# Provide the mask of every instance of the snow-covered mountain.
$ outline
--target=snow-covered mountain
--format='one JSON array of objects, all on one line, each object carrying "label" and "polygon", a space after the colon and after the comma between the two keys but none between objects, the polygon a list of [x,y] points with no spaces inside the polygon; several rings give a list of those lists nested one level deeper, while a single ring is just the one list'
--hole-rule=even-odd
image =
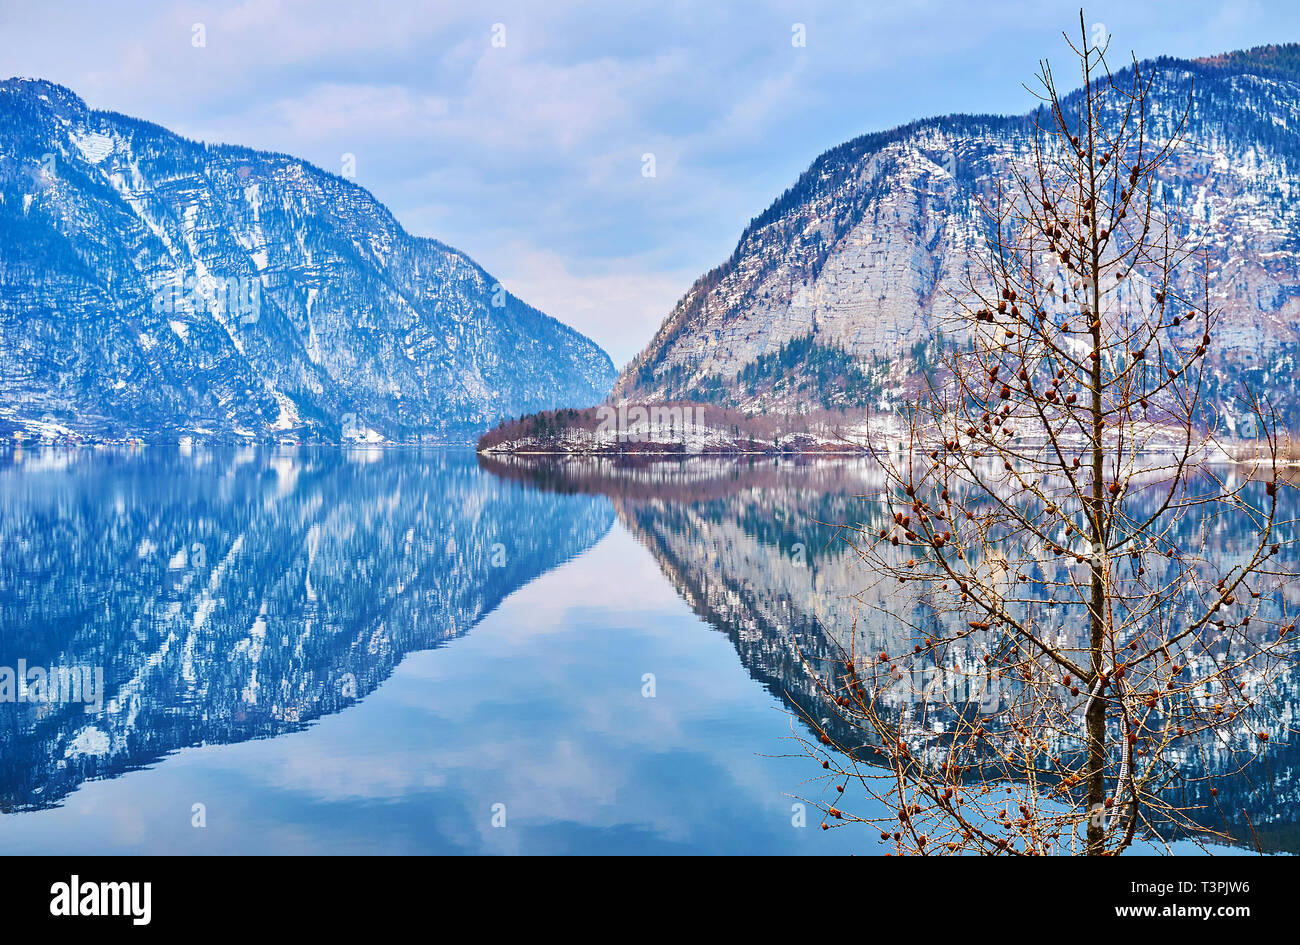
[{"label": "snow-covered mountain", "polygon": [[[936,326],[953,308],[948,291],[958,292],[966,267],[984,255],[985,219],[980,203],[1011,164],[1026,158],[1035,115],[1019,116],[947,116],[860,137],[820,155],[798,181],[747,227],[730,259],[698,280],[671,312],[650,344],[619,377],[614,397],[641,400],[702,400],[749,408],[889,403],[932,352]],[[1158,74],[1151,98],[1153,136],[1162,141],[1191,100],[1192,108],[1184,142],[1165,171],[1165,194],[1184,232],[1203,240],[1210,253],[1211,301],[1225,312],[1211,352],[1219,388],[1244,377],[1275,396],[1293,420],[1300,416],[1300,391],[1295,382],[1300,326],[1300,46],[1288,44],[1195,61],[1160,59],[1142,66]]]},{"label": "snow-covered mountain", "polygon": [[503,417],[554,407],[583,406],[603,399],[615,377],[611,360],[593,341],[513,297],[469,257],[435,240],[409,235],[374,196],[348,180],[289,156],[186,140],[158,126],[114,113],[91,110],[68,89],[38,79],[0,80],[0,434],[76,432],[93,436],[466,440]]}]

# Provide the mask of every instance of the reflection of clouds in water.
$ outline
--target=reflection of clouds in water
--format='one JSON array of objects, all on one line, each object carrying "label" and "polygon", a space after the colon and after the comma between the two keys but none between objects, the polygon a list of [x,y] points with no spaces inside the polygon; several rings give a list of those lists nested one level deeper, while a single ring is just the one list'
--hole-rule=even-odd
[{"label": "reflection of clouds in water", "polygon": [[[360,745],[351,753],[344,755],[318,740],[304,739],[299,743],[287,744],[295,735],[284,736],[286,743],[282,753],[261,760],[257,774],[259,782],[266,788],[303,794],[315,801],[330,803],[344,801],[390,800],[446,786],[448,778],[440,771],[427,770],[432,760],[423,747],[395,744],[383,739],[381,729],[368,748]],[[231,756],[232,768],[241,769],[246,759]],[[218,756],[213,759],[220,766],[222,759]]]},{"label": "reflection of clouds in water", "polygon": [[[484,795],[506,802],[512,820],[561,819],[603,828],[642,821],[662,837],[687,843],[694,829],[691,800],[661,793],[664,775],[703,767],[721,797],[762,784],[776,814],[789,809],[782,794],[793,787],[777,778],[757,752],[777,749],[776,740],[757,741],[744,753],[718,752],[716,724],[754,703],[754,685],[738,668],[726,639],[700,626],[659,573],[648,553],[624,533],[612,533],[590,552],[513,595],[469,636],[446,650],[411,657],[381,692],[383,699],[413,709],[431,704],[433,718],[426,720],[438,747],[428,762],[463,776],[470,771]],[[619,607],[562,602],[584,600],[579,588],[604,586],[612,574],[635,573],[644,578],[635,625]],[[762,699],[751,711],[779,738],[785,719]],[[657,699],[642,698],[639,681],[643,671],[654,671],[661,683]],[[480,692],[484,677],[493,679],[492,693]],[[665,770],[652,776],[645,769],[658,764]],[[530,633],[518,630],[526,620]],[[346,717],[325,724],[345,724]]]},{"label": "reflection of clouds in water", "polygon": [[[129,820],[134,844],[161,850],[391,851],[566,852],[578,850],[659,851],[843,851],[866,842],[846,834],[790,827],[790,806],[809,773],[805,762],[764,757],[786,750],[789,721],[776,700],[750,680],[726,637],[701,624],[629,533],[616,530],[592,549],[511,595],[470,634],[441,649],[410,655],[384,685],[347,711],[323,718],[305,732],[235,745],[186,750],[151,771],[85,785],[59,810],[31,815],[84,823],[87,808],[104,810],[119,823],[99,822],[70,848],[112,847],[124,841]],[[585,600],[583,595],[622,574],[643,581],[635,609]],[[199,832],[187,827],[191,798],[208,804],[209,827]],[[658,697],[644,700],[639,677],[648,670],[659,677]],[[508,827],[491,827],[491,804],[507,804]],[[33,829],[8,834],[13,845],[38,836]]]},{"label": "reflection of clouds in water", "polygon": [[624,527],[617,524],[594,546],[579,555],[585,567],[573,569],[571,561],[562,567],[567,575],[564,596],[529,592],[528,586],[516,592],[516,596],[525,595],[530,603],[503,632],[507,633],[509,642],[520,642],[537,633],[563,632],[567,629],[566,620],[572,612],[584,610],[621,612],[660,609],[665,605],[663,593],[664,576],[651,555],[631,538]]}]

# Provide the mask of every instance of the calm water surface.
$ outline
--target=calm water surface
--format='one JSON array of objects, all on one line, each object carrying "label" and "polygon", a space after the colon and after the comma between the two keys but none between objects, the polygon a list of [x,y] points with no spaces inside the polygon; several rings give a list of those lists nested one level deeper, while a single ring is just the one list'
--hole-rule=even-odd
[{"label": "calm water surface", "polygon": [[[180,450],[154,447],[133,453],[42,450],[0,457],[0,666],[95,667],[103,670],[103,705],[0,703],[0,851],[7,853],[882,853],[867,827],[822,830],[815,807],[798,827],[798,798],[829,798],[833,790],[791,737],[808,731],[799,709],[816,711],[810,678],[795,653],[826,654],[825,626],[849,626],[858,609],[851,596],[866,579],[829,523],[854,522],[873,473],[865,464],[705,461],[618,468],[596,461],[483,463],[470,453],[314,449]],[[1283,746],[1274,767],[1240,790],[1272,848],[1295,849],[1292,809],[1276,781],[1290,782],[1294,758]]]}]

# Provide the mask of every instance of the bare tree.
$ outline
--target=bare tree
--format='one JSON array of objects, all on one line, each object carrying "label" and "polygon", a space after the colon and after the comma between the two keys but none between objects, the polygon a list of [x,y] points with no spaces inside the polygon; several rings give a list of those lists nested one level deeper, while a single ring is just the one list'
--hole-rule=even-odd
[{"label": "bare tree", "polygon": [[[1264,403],[1245,392],[1235,408],[1251,414],[1262,436],[1250,464],[1215,465],[1233,449],[1219,440],[1220,406],[1205,402],[1206,358],[1219,314],[1211,305],[1211,271],[1190,224],[1162,201],[1161,172],[1176,154],[1188,113],[1155,121],[1148,108],[1153,79],[1138,62],[1112,75],[1104,48],[1090,43],[1081,13],[1081,40],[1067,41],[1080,62],[1082,90],[1063,99],[1049,65],[1040,66],[1042,105],[1023,157],[988,194],[989,252],[954,302],[954,324],[944,331],[970,341],[946,349],[943,366],[886,438],[909,445],[904,455],[879,450],[886,486],[880,498],[881,524],[854,545],[882,583],[870,605],[904,628],[909,645],[903,652],[845,652],[822,684],[836,720],[812,720],[822,743],[806,742],[840,792],[860,783],[887,813],[854,815],[841,802],[822,804],[829,824],[868,821],[901,852],[1120,853],[1141,836],[1161,841],[1198,832],[1197,798],[1214,797],[1217,789],[1193,790],[1193,782],[1247,763],[1266,748],[1270,688],[1293,652],[1280,561],[1277,420]],[[1223,548],[1217,525],[1228,520],[1249,539]],[[953,701],[954,678],[979,697]],[[1197,766],[1204,753],[1215,754],[1215,766]]]}]

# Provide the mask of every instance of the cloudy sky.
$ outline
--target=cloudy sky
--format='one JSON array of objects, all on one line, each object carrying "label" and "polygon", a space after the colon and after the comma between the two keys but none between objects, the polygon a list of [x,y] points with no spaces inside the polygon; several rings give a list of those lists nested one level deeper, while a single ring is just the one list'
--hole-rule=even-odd
[{"label": "cloudy sky", "polygon": [[[1032,101],[1026,89],[1041,56],[1063,58],[1062,28],[1078,28],[1078,2],[759,2],[545,3],[250,0],[244,3],[140,2],[31,3],[0,0],[0,75],[37,76],[69,86],[91,105],[146,118],[190,137],[294,153],[335,172],[354,154],[356,179],[390,207],[410,232],[439,238],[469,253],[520,297],[597,339],[620,365],[637,352],[692,280],[728,256],[741,230],[822,151],[856,135],[938,113],[1024,111]],[[1188,57],[1300,38],[1300,6],[1289,2],[1108,2],[1091,4],[1086,19],[1114,35],[1113,49]]]}]

